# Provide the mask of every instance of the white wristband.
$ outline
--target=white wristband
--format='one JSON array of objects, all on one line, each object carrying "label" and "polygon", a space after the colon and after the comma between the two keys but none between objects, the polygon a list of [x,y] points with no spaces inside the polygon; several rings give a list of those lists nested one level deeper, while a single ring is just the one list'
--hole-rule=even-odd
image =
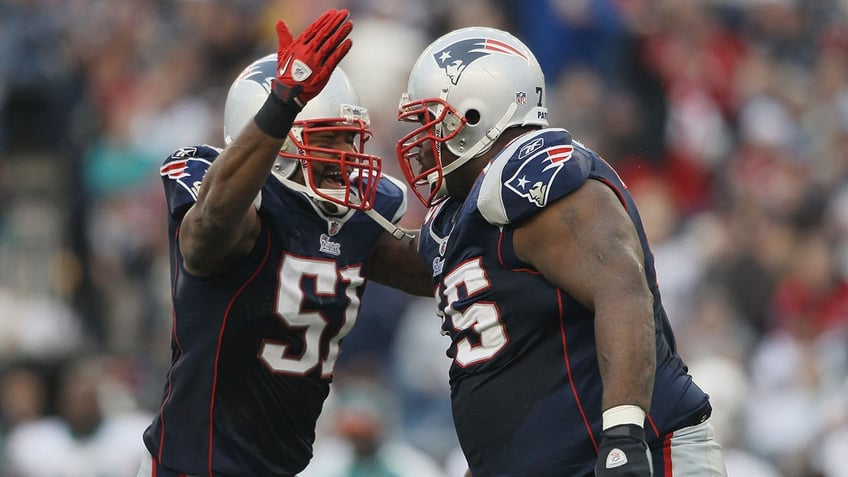
[{"label": "white wristband", "polygon": [[603,423],[603,430],[619,425],[626,424],[633,424],[643,428],[646,414],[640,407],[633,405],[620,405],[609,409],[603,413],[602,417]]}]

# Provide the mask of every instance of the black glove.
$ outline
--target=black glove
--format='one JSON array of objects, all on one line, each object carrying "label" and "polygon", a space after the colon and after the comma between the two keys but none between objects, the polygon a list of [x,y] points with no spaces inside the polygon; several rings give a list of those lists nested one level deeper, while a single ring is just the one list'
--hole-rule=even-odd
[{"label": "black glove", "polygon": [[603,431],[599,449],[599,453],[595,468],[595,476],[600,477],[651,477],[653,473],[651,457],[645,437],[644,429],[634,424],[623,424],[615,426]]}]

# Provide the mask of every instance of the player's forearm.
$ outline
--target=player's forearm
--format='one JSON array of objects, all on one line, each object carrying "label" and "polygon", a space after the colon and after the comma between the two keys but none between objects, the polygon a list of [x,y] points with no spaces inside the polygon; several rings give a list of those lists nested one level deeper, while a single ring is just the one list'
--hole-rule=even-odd
[{"label": "player's forearm", "polygon": [[637,405],[646,412],[650,409],[655,372],[656,361],[654,324],[652,312],[652,299],[641,294],[628,299],[618,300],[610,304],[598,303],[595,316],[596,344],[599,364],[603,385],[602,409],[606,410],[619,405]]},{"label": "player's forearm", "polygon": [[410,241],[397,240],[387,233],[382,235],[371,261],[369,275],[373,281],[402,290],[413,295],[432,297],[434,293],[434,286],[432,280],[432,270],[424,262],[417,252],[419,230],[407,232],[417,237]]},{"label": "player's forearm", "polygon": [[410,257],[409,262],[401,269],[407,278],[404,290],[408,293],[419,296],[427,296],[432,297],[434,294],[434,287],[432,277],[432,270],[429,264],[425,263],[417,252],[420,233],[420,230],[410,231],[410,233],[416,237],[405,245],[406,249],[406,256]]}]

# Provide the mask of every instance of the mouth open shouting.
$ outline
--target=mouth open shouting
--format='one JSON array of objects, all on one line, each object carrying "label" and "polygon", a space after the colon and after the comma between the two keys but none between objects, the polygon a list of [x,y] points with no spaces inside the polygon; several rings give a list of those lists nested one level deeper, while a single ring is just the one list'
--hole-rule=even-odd
[{"label": "mouth open shouting", "polygon": [[[325,212],[331,215],[343,215],[349,210],[348,207],[344,207],[338,202],[347,203],[350,199],[349,195],[354,195],[350,185],[350,171],[346,172],[342,172],[341,168],[334,164],[320,164],[313,161],[311,172],[313,182],[318,194],[318,203]],[[331,197],[336,200],[330,200]]]},{"label": "mouth open shouting", "polygon": [[297,134],[291,131],[289,139],[279,153],[280,161],[295,161],[301,167],[293,167],[287,179],[296,184],[295,188],[309,195],[326,213],[336,216],[346,214],[350,209],[365,210],[372,208],[380,175],[381,159],[377,156],[363,153],[364,142],[371,136],[360,120],[352,126],[347,124],[309,125]]},{"label": "mouth open shouting", "polygon": [[321,171],[314,171],[318,177],[317,186],[322,189],[342,189],[346,188],[347,180],[347,174],[343,174],[339,168],[330,166],[325,168]]}]

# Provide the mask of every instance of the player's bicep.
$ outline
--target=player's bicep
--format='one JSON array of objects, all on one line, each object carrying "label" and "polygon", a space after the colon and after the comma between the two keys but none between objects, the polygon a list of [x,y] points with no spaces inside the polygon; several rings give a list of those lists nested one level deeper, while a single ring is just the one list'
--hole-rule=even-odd
[{"label": "player's bicep", "polygon": [[611,189],[597,181],[589,180],[577,190],[548,206],[517,228],[513,237],[517,256],[537,269],[553,284],[566,291],[586,307],[594,310],[598,301],[605,295],[620,298],[649,295],[644,273],[644,259],[637,233],[624,208]]}]

